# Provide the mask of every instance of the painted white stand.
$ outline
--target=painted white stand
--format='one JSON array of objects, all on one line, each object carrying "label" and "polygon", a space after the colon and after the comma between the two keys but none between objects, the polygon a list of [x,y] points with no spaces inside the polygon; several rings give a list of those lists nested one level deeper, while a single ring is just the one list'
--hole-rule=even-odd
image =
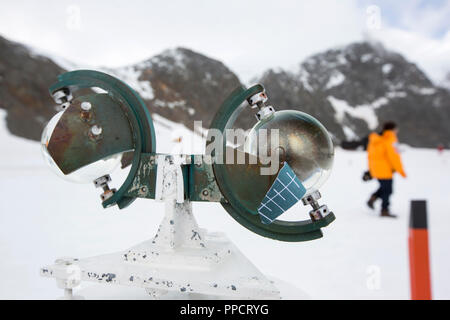
[{"label": "painted white stand", "polygon": [[41,268],[41,276],[55,278],[59,287],[65,290],[65,299],[73,299],[72,290],[83,281],[141,287],[145,289],[152,297],[159,298],[170,292],[177,292],[181,294],[192,294],[241,299],[280,299],[280,291],[221,233],[211,233],[199,228],[193,215],[191,203],[180,198],[180,176],[179,164],[174,164],[170,157],[158,159],[158,164],[157,199],[165,201],[165,216],[156,234],[152,239],[137,245],[123,252],[108,254],[79,260],[67,258],[58,259],[53,265]]}]

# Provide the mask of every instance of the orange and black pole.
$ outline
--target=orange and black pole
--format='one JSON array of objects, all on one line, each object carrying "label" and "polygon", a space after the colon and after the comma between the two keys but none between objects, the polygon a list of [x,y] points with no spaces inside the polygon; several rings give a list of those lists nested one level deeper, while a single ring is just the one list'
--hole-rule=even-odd
[{"label": "orange and black pole", "polygon": [[427,216],[427,210],[426,201],[422,200],[413,200],[411,203],[410,219],[409,234],[409,248],[410,270],[411,294],[411,300],[432,300],[431,289],[430,262],[429,253],[428,229]]}]

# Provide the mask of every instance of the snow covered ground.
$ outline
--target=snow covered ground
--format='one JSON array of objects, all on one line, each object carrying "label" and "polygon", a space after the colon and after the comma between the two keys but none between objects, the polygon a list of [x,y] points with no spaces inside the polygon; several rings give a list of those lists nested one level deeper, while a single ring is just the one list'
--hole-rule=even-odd
[{"label": "snow covered ground", "polygon": [[[410,199],[428,199],[430,232],[433,294],[436,299],[450,299],[450,236],[449,232],[450,222],[450,152],[446,151],[440,155],[434,150],[404,148],[403,157],[408,179],[395,179],[392,211],[399,215],[399,219],[382,219],[364,205],[368,196],[377,187],[376,182],[362,183],[361,176],[366,167],[365,153],[336,150],[335,166],[331,178],[322,190],[323,200],[336,214],[337,220],[324,231],[324,239],[305,243],[284,243],[263,238],[249,232],[233,220],[218,203],[194,203],[194,212],[201,227],[224,232],[259,269],[270,277],[282,280],[286,286],[296,287],[313,298],[324,299],[409,299],[409,281],[407,247],[409,204]],[[163,215],[163,203],[138,199],[130,208],[121,211],[116,208],[101,209],[99,192],[91,185],[71,184],[59,178],[48,169],[42,160],[39,144],[11,136],[1,121],[0,126],[0,199],[0,299],[53,299],[62,295],[53,280],[39,277],[39,268],[63,256],[84,257],[123,250],[152,237]],[[81,292],[89,291],[94,298],[123,298],[144,299],[149,298],[142,289],[107,287],[103,285],[82,284]],[[186,133],[186,129],[159,118],[156,124],[158,151],[169,152],[174,144],[175,135]],[[306,209],[298,204],[294,210],[306,218]],[[4,116],[4,111],[0,110],[0,121]]]}]

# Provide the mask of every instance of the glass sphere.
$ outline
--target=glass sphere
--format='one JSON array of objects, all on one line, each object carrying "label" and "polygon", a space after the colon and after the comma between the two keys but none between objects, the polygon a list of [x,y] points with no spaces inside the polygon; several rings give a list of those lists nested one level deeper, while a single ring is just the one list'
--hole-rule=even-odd
[{"label": "glass sphere", "polygon": [[78,183],[91,183],[96,179],[104,175],[112,173],[118,166],[121,160],[121,153],[102,159],[88,165],[84,166],[77,170],[67,175],[62,172],[51,156],[47,148],[52,136],[54,129],[65,111],[64,110],[59,112],[54,116],[50,120],[44,129],[41,138],[41,150],[45,162],[56,175],[68,181]]},{"label": "glass sphere", "polygon": [[[334,147],[331,138],[326,129],[320,122],[313,117],[303,112],[290,110],[276,112],[255,124],[247,137],[244,149],[247,152],[254,155],[269,155],[273,152],[279,152],[280,156],[280,161],[286,161],[306,188],[308,194],[320,188],[330,175],[334,158]],[[279,146],[271,146],[272,134],[276,133],[270,129],[278,129],[279,139]],[[259,132],[263,129],[267,129],[267,139],[259,139]]]}]

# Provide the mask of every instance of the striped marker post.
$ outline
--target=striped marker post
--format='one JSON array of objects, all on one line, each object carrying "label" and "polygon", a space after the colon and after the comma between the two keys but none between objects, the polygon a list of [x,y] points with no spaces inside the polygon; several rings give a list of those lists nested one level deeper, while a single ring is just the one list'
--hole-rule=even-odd
[{"label": "striped marker post", "polygon": [[431,291],[430,262],[429,255],[428,227],[427,224],[427,210],[426,201],[422,200],[413,200],[411,203],[410,217],[409,236],[409,249],[410,271],[411,293],[411,300],[432,300]]}]

